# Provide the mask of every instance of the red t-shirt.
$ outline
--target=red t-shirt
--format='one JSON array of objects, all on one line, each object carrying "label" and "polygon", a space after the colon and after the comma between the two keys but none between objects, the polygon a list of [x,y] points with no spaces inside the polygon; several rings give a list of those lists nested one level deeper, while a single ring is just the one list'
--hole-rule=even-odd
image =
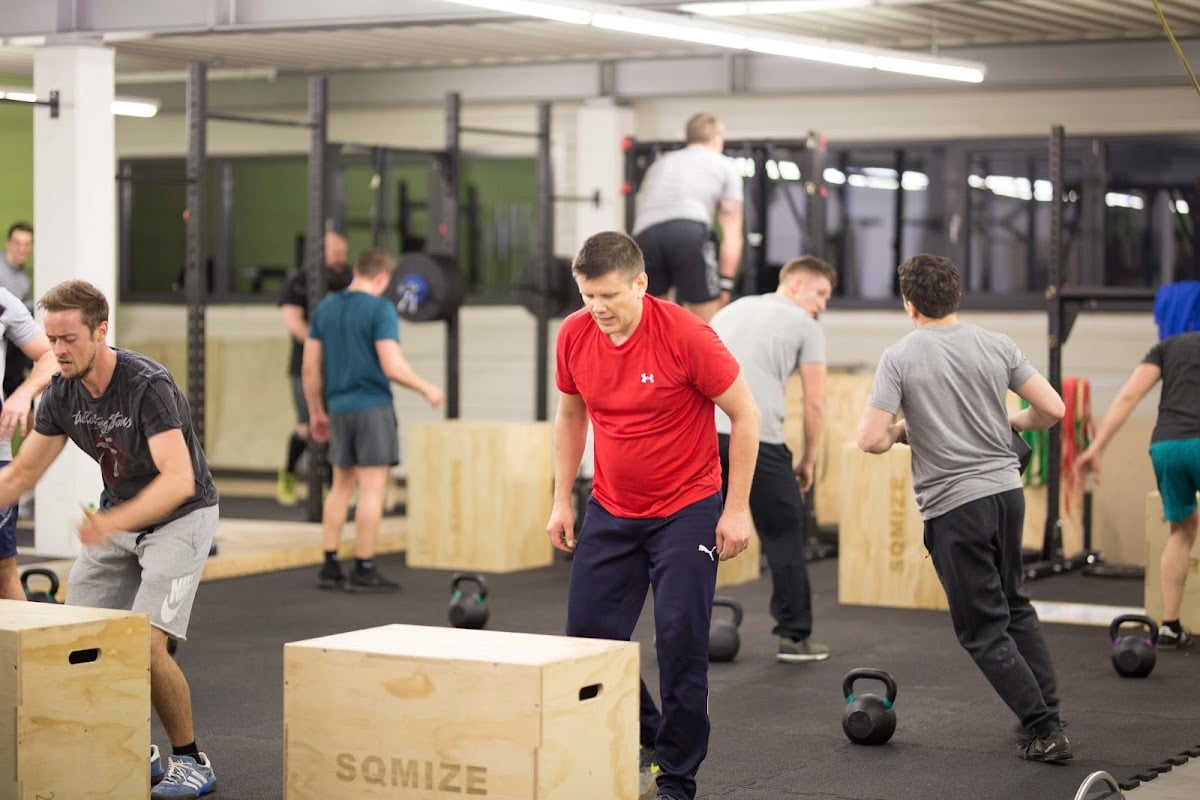
[{"label": "red t-shirt", "polygon": [[722,486],[712,399],[727,390],[739,374],[739,365],[713,331],[690,311],[646,295],[641,320],[630,338],[618,348],[598,327],[586,309],[575,312],[564,321],[558,333],[556,383],[561,392],[580,395],[588,408],[594,434],[595,470],[592,493],[599,504],[615,516],[630,518],[662,518],[719,491]]}]

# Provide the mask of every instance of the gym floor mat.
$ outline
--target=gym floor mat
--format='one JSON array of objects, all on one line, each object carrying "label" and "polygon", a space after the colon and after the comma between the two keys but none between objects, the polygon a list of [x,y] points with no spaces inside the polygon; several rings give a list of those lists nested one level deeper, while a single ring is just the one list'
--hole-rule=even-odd
[{"label": "gym floor mat", "polygon": [[[1049,624],[1044,627],[1058,672],[1063,711],[1076,758],[1062,767],[1018,760],[1016,722],[954,639],[947,613],[844,606],[836,602],[836,560],[811,563],[816,625],[814,639],[832,647],[828,662],[784,665],[775,661],[766,579],[720,591],[744,604],[740,651],[733,663],[711,665],[710,674],[712,732],[709,754],[698,776],[700,798],[844,798],[853,800],[1071,798],[1087,774],[1100,769],[1126,780],[1200,743],[1200,702],[1194,697],[1197,653],[1163,652],[1151,677],[1139,680],[1121,679],[1111,667],[1106,631],[1096,627]],[[189,639],[177,654],[192,685],[199,745],[212,757],[224,800],[282,798],[282,649],[285,642],[390,623],[446,626],[450,571],[406,569],[402,554],[378,558],[381,571],[402,583],[401,592],[384,595],[355,595],[318,591],[313,567],[207,583],[199,591]],[[569,563],[559,561],[544,569],[488,576],[490,629],[559,634],[563,629]],[[861,665],[886,668],[898,681],[897,731],[887,746],[867,747],[850,744],[841,731],[841,681],[847,670]],[[658,695],[649,605],[634,635],[643,646],[643,674]],[[1034,582],[1066,594],[1074,582],[1103,581],[1108,602],[1120,602],[1118,580],[1069,575]],[[156,722],[155,743],[167,744]]]}]

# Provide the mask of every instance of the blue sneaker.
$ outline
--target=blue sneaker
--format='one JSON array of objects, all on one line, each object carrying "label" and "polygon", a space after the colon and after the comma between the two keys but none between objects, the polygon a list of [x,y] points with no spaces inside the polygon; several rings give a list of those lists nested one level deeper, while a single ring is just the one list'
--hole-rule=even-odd
[{"label": "blue sneaker", "polygon": [[201,753],[196,757],[185,755],[173,755],[169,756],[165,773],[162,779],[151,791],[151,798],[197,798],[213,790],[216,780],[212,767],[205,754]]},{"label": "blue sneaker", "polygon": [[152,744],[151,749],[149,767],[150,765],[150,775],[151,783],[154,784],[160,781],[164,774],[159,748]]}]

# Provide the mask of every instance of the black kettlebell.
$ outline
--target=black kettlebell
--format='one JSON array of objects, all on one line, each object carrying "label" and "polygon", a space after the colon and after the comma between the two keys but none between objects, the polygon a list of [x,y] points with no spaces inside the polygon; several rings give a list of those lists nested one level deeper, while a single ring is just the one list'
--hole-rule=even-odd
[{"label": "black kettlebell", "polygon": [[[482,575],[467,573],[458,573],[453,576],[451,584],[452,594],[448,612],[450,624],[457,628],[479,629],[484,627],[488,618],[488,610],[486,604],[487,588]],[[475,591],[465,591],[459,586],[466,582],[475,584]]]},{"label": "black kettlebell", "polygon": [[732,610],[732,621],[718,620],[714,619],[710,625],[709,650],[709,662],[729,662],[734,660],[740,647],[740,638],[738,630],[743,618],[743,610],[741,604],[732,598],[724,597],[715,597],[713,602],[714,611],[717,607],[725,607]]},{"label": "black kettlebell", "polygon": [[[1112,642],[1112,663],[1117,673],[1124,677],[1140,678],[1150,674],[1156,664],[1156,647],[1158,636],[1158,629],[1154,620],[1144,615],[1126,614],[1114,618],[1109,627],[1109,635]],[[1139,629],[1136,633],[1121,635],[1120,628],[1124,623],[1136,623],[1149,629],[1148,637]]]},{"label": "black kettlebell", "polygon": [[[19,579],[28,601],[36,602],[57,603],[58,601],[56,596],[60,586],[60,582],[56,573],[48,569],[35,567],[24,570],[21,574]],[[49,587],[45,589],[35,589],[30,587],[29,579],[34,576],[45,577],[49,582]]]},{"label": "black kettlebell", "polygon": [[[873,668],[856,668],[847,673],[843,681],[843,694],[847,704],[843,714],[842,725],[845,733],[851,742],[866,745],[877,745],[886,743],[894,733],[896,725],[896,715],[893,707],[897,692],[897,686],[893,678],[884,670]],[[886,694],[883,698],[875,694],[854,694],[853,683],[860,678],[878,679],[886,685]]]}]

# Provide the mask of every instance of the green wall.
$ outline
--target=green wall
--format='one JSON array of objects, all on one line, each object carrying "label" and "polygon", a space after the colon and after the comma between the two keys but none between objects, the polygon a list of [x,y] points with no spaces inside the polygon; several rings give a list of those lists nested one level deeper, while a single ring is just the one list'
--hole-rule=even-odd
[{"label": "green wall", "polygon": [[[5,158],[0,161],[0,229],[0,239],[12,223],[19,220],[33,223],[33,110],[31,106],[11,104],[0,104],[0,152],[5,153]],[[28,77],[18,78],[0,75],[0,81],[10,85],[28,85]],[[26,267],[31,273],[36,257],[36,238],[34,252]]]},{"label": "green wall", "polygon": [[[303,156],[287,157],[248,157],[232,159],[233,173],[231,246],[234,272],[232,284],[235,294],[252,296],[251,278],[246,271],[259,267],[292,268],[296,261],[296,241],[307,229],[307,165]],[[513,297],[521,268],[528,259],[533,239],[535,184],[533,159],[462,159],[463,206],[468,184],[476,187],[479,198],[479,227],[475,244],[479,259],[474,290],[475,295]],[[133,289],[138,292],[167,292],[180,277],[185,251],[183,159],[133,160],[134,186],[132,235]],[[351,257],[370,245],[370,215],[374,197],[372,169],[367,164],[351,163],[344,168],[344,231],[349,241]],[[406,181],[411,201],[421,206],[427,197],[430,169],[429,164],[400,164],[391,168],[388,191],[393,207],[399,181]],[[219,199],[217,179],[220,161],[212,158],[210,166],[207,219],[212,231]],[[410,220],[409,235],[426,237],[428,221],[424,209],[416,209]],[[460,250],[466,271],[469,227],[460,220]],[[261,297],[274,300],[279,284],[269,280],[263,284]],[[394,249],[398,238],[393,231],[384,240]],[[210,236],[209,253],[214,253]]]}]

